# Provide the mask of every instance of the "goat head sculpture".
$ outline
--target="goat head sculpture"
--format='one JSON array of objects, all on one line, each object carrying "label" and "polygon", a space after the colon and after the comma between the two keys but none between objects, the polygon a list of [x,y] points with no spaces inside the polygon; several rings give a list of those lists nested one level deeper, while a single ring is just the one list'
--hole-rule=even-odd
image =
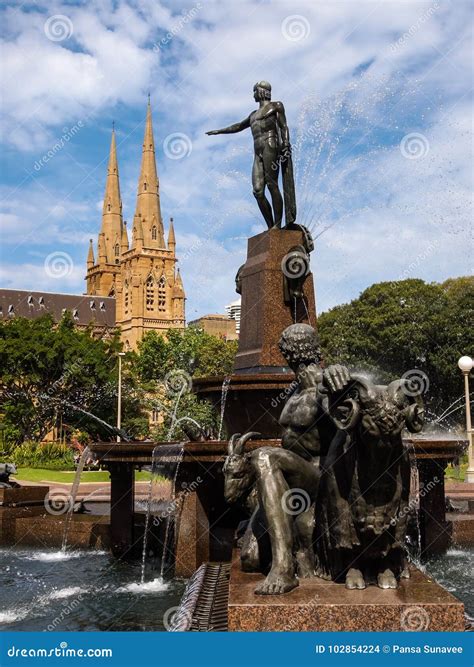
[{"label": "goat head sculpture", "polygon": [[253,468],[249,459],[244,452],[245,443],[249,440],[261,437],[261,434],[256,432],[250,432],[243,435],[239,433],[232,435],[228,444],[228,454],[223,466],[224,480],[224,492],[225,500],[229,503],[234,503],[245,498],[250,492],[255,480],[255,474]]}]

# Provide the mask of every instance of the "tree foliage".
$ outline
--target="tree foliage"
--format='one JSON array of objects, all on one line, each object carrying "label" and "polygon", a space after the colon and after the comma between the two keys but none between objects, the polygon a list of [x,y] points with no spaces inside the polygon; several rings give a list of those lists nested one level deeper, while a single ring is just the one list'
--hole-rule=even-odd
[{"label": "tree foliage", "polygon": [[26,440],[41,440],[59,421],[103,437],[107,435],[102,426],[76,408],[81,408],[108,422],[114,422],[116,413],[117,359],[116,355],[121,346],[117,335],[105,340],[93,338],[91,330],[80,331],[76,328],[70,315],[66,313],[57,325],[49,315],[33,320],[17,318],[0,323],[0,405],[4,434],[15,442]]},{"label": "tree foliage", "polygon": [[231,374],[237,349],[237,341],[226,341],[207,333],[197,327],[189,327],[183,330],[170,329],[167,333],[165,338],[156,332],[147,332],[139,344],[135,365],[138,375],[143,382],[163,380],[169,373],[178,369],[193,377],[201,377]]},{"label": "tree foliage", "polygon": [[318,324],[326,363],[344,363],[353,369],[363,370],[370,373],[383,382],[402,376],[406,371],[417,370],[426,374],[429,386],[424,397],[433,415],[438,414],[462,394],[462,381],[457,366],[457,359],[464,354],[473,354],[474,277],[464,277],[448,280],[441,284],[414,279],[374,284],[349,304],[337,306],[319,317]]}]

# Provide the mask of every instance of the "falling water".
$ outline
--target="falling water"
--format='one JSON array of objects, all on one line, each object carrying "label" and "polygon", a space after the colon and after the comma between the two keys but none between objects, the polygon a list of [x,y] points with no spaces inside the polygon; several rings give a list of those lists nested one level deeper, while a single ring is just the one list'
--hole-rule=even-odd
[{"label": "falling water", "polygon": [[62,551],[65,552],[67,548],[67,540],[75,504],[81,476],[86,461],[90,454],[90,450],[87,446],[82,453],[79,461],[77,467],[71,490],[69,501],[69,505],[65,520],[62,544]]},{"label": "falling water", "polygon": [[230,376],[226,376],[223,381],[222,386],[220,406],[221,406],[220,421],[218,433],[217,440],[221,439],[224,417],[226,404],[231,379]]},{"label": "falling water", "polygon": [[160,574],[163,579],[165,571],[166,557],[169,550],[168,547],[171,520],[175,520],[175,534],[176,532],[176,524],[179,517],[179,510],[178,495],[176,487],[177,480],[179,469],[183,459],[184,453],[184,444],[181,444],[181,448],[176,461],[176,467],[172,482],[171,501],[170,508],[173,510],[167,512],[163,545]]},{"label": "falling water", "polygon": [[412,457],[411,478],[411,488],[415,491],[414,496],[416,497],[415,506],[416,539],[416,546],[415,551],[410,554],[410,558],[420,570],[421,568],[421,555],[422,551],[421,540],[420,511],[420,498],[419,477],[419,473],[415,446],[411,442],[409,446]]},{"label": "falling water", "polygon": [[152,455],[151,476],[149,484],[146,508],[146,513],[144,531],[142,553],[141,576],[141,583],[143,584],[145,580],[145,572],[148,537],[150,517],[151,513],[153,485],[156,478],[156,462],[158,454],[159,446],[156,446],[153,450]]}]

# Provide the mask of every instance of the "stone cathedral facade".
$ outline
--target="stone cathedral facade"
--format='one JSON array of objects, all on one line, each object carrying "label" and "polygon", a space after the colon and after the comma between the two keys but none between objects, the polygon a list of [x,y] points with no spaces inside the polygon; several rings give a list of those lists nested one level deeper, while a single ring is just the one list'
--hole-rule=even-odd
[{"label": "stone cathedral facade", "polygon": [[123,221],[115,133],[114,129],[112,135],[101,224],[96,253],[91,239],[87,261],[87,294],[114,297],[116,305],[116,323],[120,328],[125,349],[135,349],[146,331],[154,330],[164,334],[169,328],[185,328],[185,292],[177,264],[175,236],[172,217],[170,220],[166,242],[160,203],[159,181],[157,173],[150,101],[148,102],[145,131],[135,213],[130,241],[128,236],[127,223]]}]

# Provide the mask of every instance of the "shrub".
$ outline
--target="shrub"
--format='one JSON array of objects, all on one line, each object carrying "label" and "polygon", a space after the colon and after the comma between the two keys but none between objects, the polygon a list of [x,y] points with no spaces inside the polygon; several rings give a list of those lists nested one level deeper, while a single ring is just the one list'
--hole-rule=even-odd
[{"label": "shrub", "polygon": [[72,450],[66,445],[52,442],[50,443],[39,443],[27,441],[8,452],[10,461],[20,467],[41,468],[53,470],[74,470],[74,459]]}]

